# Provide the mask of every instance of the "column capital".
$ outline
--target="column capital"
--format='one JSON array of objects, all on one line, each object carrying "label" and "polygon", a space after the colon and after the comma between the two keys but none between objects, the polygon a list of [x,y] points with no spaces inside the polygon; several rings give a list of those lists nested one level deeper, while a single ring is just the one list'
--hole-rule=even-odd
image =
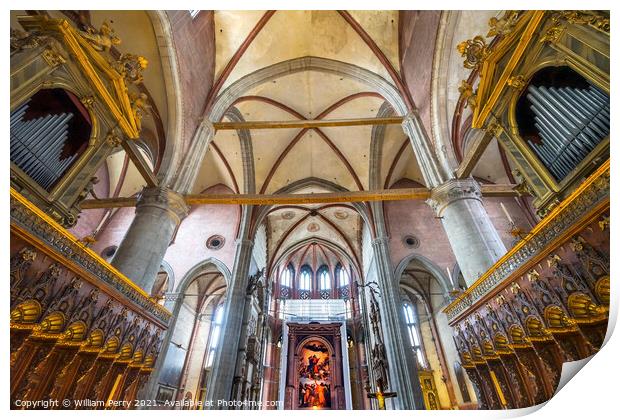
[{"label": "column capital", "polygon": [[237,238],[236,240],[235,238],[235,244],[241,247],[249,247],[251,248],[254,244],[252,240],[250,239],[241,238]]},{"label": "column capital", "polygon": [[154,207],[159,208],[170,213],[173,218],[177,219],[177,224],[186,217],[189,211],[189,208],[185,202],[183,196],[174,191],[164,187],[155,187],[151,188],[145,188],[139,193],[138,200],[136,207],[136,211],[146,207]]},{"label": "column capital", "polygon": [[472,178],[468,178],[466,179],[452,179],[432,189],[430,198],[426,201],[433,209],[437,216],[441,216],[445,208],[450,204],[458,200],[471,199],[482,201],[481,198],[482,197],[480,185]]},{"label": "column capital", "polygon": [[401,125],[406,134],[410,134],[408,130],[414,129],[414,128],[418,123],[419,125],[420,117],[419,113],[417,109],[413,109],[408,112],[403,118]]},{"label": "column capital", "polygon": [[389,239],[388,237],[384,235],[385,236],[380,236],[375,238],[371,240],[371,244],[374,246],[386,245],[389,243]]},{"label": "column capital", "polygon": [[212,122],[206,117],[201,120],[199,127],[200,130],[204,130],[204,134],[208,136],[212,136],[214,135],[216,130],[215,129]]}]

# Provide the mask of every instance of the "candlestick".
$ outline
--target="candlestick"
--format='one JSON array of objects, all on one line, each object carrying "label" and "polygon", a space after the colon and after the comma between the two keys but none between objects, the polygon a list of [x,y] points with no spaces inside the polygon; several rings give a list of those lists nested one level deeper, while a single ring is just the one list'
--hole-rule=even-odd
[{"label": "candlestick", "polygon": [[510,224],[515,225],[514,221],[511,216],[502,202],[500,202],[500,205]]}]

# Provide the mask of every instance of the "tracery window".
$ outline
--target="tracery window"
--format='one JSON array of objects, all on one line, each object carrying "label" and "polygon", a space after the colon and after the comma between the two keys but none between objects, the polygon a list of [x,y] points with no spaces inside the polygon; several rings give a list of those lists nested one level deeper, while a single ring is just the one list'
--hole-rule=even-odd
[{"label": "tracery window", "polygon": [[310,299],[310,292],[312,288],[312,271],[309,266],[304,266],[301,270],[299,281],[299,291],[300,291],[299,295],[301,299]]},{"label": "tracery window", "polygon": [[319,270],[319,286],[321,291],[330,290],[331,288],[331,279],[329,271],[327,267],[328,266],[322,266]]},{"label": "tracery window", "polygon": [[421,344],[421,342],[417,312],[414,306],[410,302],[406,302],[403,306],[405,317],[405,321],[411,345],[416,357],[419,366],[425,368],[426,364]]},{"label": "tracery window", "polygon": [[292,282],[294,274],[293,275],[293,270],[292,266],[289,265],[288,267],[284,269],[280,277],[280,282],[281,286],[290,287],[291,287]]},{"label": "tracery window", "polygon": [[221,303],[217,308],[213,316],[212,323],[212,329],[211,336],[209,342],[209,351],[207,359],[206,366],[208,369],[212,365],[217,347],[218,345],[221,332],[223,317],[223,310],[224,306]]},{"label": "tracery window", "polygon": [[329,270],[327,266],[323,265],[318,271],[318,280],[319,284],[320,296],[323,299],[329,299],[331,294],[331,278]]},{"label": "tracery window", "polygon": [[342,266],[338,263],[337,271],[337,275],[339,287],[341,287],[348,286],[350,282],[350,279],[348,271]]}]

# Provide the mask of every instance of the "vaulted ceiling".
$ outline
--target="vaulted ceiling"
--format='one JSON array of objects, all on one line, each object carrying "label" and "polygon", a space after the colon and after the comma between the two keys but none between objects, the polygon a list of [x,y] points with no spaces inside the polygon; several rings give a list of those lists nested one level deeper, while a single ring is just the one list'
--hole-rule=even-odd
[{"label": "vaulted ceiling", "polygon": [[[365,41],[338,11],[278,11],[274,13],[254,11],[215,11],[216,62],[216,88],[220,93],[237,81],[260,69],[288,60],[310,56],[345,62],[369,71],[393,85],[389,68],[398,74],[398,11],[349,12],[371,41]],[[312,178],[328,181],[347,190],[370,190],[370,162],[373,126],[315,128],[313,129],[250,130],[254,175],[255,193],[274,193],[297,181]],[[236,99],[224,120],[269,121],[312,119],[337,119],[377,117],[381,112],[396,115],[381,95],[360,81],[338,74],[309,70],[282,75],[255,86]],[[240,192],[252,192],[247,171],[244,176],[244,163],[249,154],[236,131],[218,131],[210,148],[211,157],[205,161],[194,190],[198,192],[219,181]],[[379,150],[381,188],[390,174],[389,185],[404,176],[418,181],[422,180],[413,154],[400,148],[407,140],[400,126],[386,126],[384,144]],[[380,57],[390,63],[385,65]]]}]

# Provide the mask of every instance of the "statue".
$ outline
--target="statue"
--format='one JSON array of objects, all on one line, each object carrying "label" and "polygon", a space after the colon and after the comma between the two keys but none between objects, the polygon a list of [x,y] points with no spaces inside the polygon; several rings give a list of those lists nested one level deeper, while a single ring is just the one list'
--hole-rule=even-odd
[{"label": "statue", "polygon": [[135,84],[140,83],[143,81],[142,71],[148,67],[148,61],[144,57],[128,53],[126,54],[122,54],[116,64],[116,68],[124,77],[128,81]]},{"label": "statue", "polygon": [[81,35],[86,39],[95,50],[103,52],[109,52],[113,46],[119,45],[121,42],[120,38],[117,36],[114,30],[110,25],[113,21],[104,21],[98,32],[91,27],[84,31],[80,31]]},{"label": "statue", "polygon": [[147,110],[150,109],[150,105],[148,103],[148,96],[144,93],[136,94],[130,93],[129,96],[131,104],[131,109],[136,123],[136,127],[139,132],[141,129],[141,122]]}]

